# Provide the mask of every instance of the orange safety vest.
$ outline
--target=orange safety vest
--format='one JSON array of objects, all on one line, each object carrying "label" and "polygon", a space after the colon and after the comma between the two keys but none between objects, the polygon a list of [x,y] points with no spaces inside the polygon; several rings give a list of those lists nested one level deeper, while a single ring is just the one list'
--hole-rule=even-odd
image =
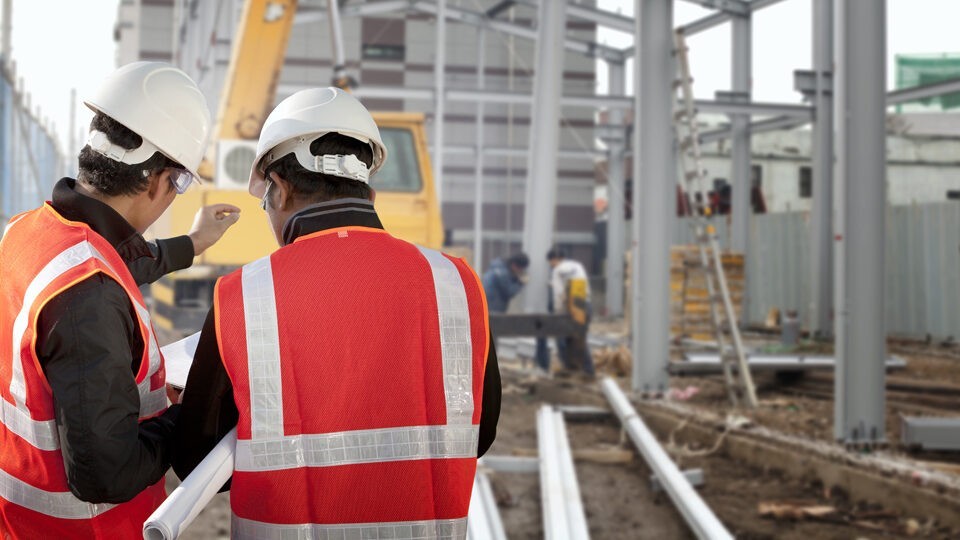
[{"label": "orange safety vest", "polygon": [[50,538],[103,538],[113,540],[142,536],[142,523],[166,497],[162,479],[128,502],[120,504],[92,504],[78,499],[69,490],[55,417],[54,399],[36,353],[37,321],[43,307],[60,293],[100,271],[121,285],[127,293],[136,312],[144,345],[143,356],[135,378],[140,396],[140,421],[161,414],[167,407],[163,361],[144,301],[130,272],[113,247],[86,224],[68,221],[48,205],[16,216],[9,223],[0,244],[0,422],[0,538],[25,539]]},{"label": "orange safety vest", "polygon": [[467,513],[476,466],[484,371],[490,342],[485,298],[478,277],[464,261],[399,240],[377,228],[343,227],[311,234],[219,280],[215,291],[217,339],[239,413],[235,467],[231,489],[233,538],[465,538]]}]

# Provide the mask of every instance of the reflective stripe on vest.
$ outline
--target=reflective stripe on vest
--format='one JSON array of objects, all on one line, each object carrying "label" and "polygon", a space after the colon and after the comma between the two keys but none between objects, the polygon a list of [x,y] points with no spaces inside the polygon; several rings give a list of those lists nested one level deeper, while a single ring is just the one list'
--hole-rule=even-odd
[{"label": "reflective stripe on vest", "polygon": [[425,540],[449,540],[466,538],[467,530],[467,519],[415,521],[388,523],[354,524],[271,524],[240,518],[234,515],[231,524],[231,535],[236,538],[254,538],[260,540],[310,539],[316,540],[372,539]]},{"label": "reflective stripe on vest", "polygon": [[[4,400],[0,409],[0,421],[13,432],[35,447],[42,450],[59,450],[59,438],[54,420],[39,421],[32,418],[25,404],[26,389],[20,348],[27,329],[29,313],[40,294],[61,275],[93,258],[101,262],[116,275],[106,258],[89,242],[82,241],[66,249],[44,266],[27,287],[20,310],[14,322],[12,340],[12,369],[10,392],[14,399],[13,405]],[[166,408],[166,393],[163,387],[150,391],[150,380],[160,367],[160,354],[147,309],[131,297],[135,310],[148,332],[147,344],[149,355],[149,365],[148,374],[138,386],[140,397],[140,416],[146,418]]]},{"label": "reflective stripe on vest", "polygon": [[115,507],[115,504],[95,504],[82,501],[74,496],[72,492],[49,492],[32,486],[12,476],[0,469],[0,496],[9,502],[42,514],[63,519],[91,519]]},{"label": "reflective stripe on vest", "polygon": [[238,440],[236,449],[235,471],[267,471],[305,467],[322,467],[408,460],[476,457],[478,445],[478,426],[472,425],[456,426],[435,425],[350,431],[335,433],[304,435],[251,440]]}]

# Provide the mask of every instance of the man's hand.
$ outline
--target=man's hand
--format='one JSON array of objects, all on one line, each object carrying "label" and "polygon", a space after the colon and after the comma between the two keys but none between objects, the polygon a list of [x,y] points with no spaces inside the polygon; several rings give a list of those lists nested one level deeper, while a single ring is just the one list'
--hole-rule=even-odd
[{"label": "man's hand", "polygon": [[171,404],[177,404],[181,402],[183,390],[175,387],[168,383],[165,385],[167,397]]},{"label": "man's hand", "polygon": [[193,242],[195,256],[199,255],[218,241],[229,227],[238,221],[240,208],[227,204],[214,204],[202,208],[197,212],[191,229],[188,235]]}]

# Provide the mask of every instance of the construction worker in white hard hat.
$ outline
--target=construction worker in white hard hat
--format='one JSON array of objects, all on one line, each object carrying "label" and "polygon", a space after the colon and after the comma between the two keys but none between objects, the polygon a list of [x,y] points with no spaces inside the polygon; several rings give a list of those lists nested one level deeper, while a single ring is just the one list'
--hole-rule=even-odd
[{"label": "construction worker in white hard hat", "polygon": [[389,156],[371,115],[353,96],[333,87],[302,90],[282,101],[265,121],[250,179],[249,193],[260,198],[281,249],[219,280],[184,392],[183,413],[177,428],[174,470],[183,479],[224,434],[236,425],[238,442],[231,488],[233,538],[465,538],[467,513],[477,458],[493,443],[499,411],[500,381],[486,315],[483,289],[474,271],[462,260],[399,240],[384,230],[375,210],[371,178]]},{"label": "construction worker in white hard hat", "polygon": [[202,93],[185,73],[167,64],[143,61],[118,68],[84,103],[94,111],[87,142],[79,156],[79,178],[58,181],[47,204],[11,218],[0,244],[0,539],[68,538],[133,538],[142,536],[142,523],[166,497],[162,479],[169,466],[177,407],[168,407],[163,361],[145,303],[138,287],[174,270],[187,267],[237,219],[237,208],[221,204],[200,210],[189,235],[148,243],[141,235],[193,181],[210,133],[210,116]]}]

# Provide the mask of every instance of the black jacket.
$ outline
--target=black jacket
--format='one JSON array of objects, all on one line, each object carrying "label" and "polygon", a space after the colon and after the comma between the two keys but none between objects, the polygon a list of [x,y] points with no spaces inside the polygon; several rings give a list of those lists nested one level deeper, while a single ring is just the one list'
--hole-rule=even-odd
[{"label": "black jacket", "polygon": [[[159,417],[138,424],[140,399],[134,378],[142,358],[144,346],[134,309],[124,289],[115,281],[99,273],[76,284],[55,297],[42,309],[38,321],[37,351],[43,371],[53,393],[55,412],[69,488],[79,499],[93,503],[118,503],[128,501],[163,476],[171,460],[171,437],[178,407],[172,407]],[[85,223],[109,242],[124,260],[138,284],[150,283],[168,272],[188,267],[192,263],[194,248],[190,238],[185,236],[149,243],[119,214],[105,204],[75,191],[75,180],[64,178],[53,188],[52,207],[66,219]]]},{"label": "black jacket", "polygon": [[[222,361],[215,330],[215,310],[211,308],[204,325],[183,396],[181,414],[176,427],[173,468],[181,479],[185,478],[209,452],[224,435],[237,424],[238,414],[231,384]],[[298,213],[289,221],[283,232],[285,242],[290,243],[297,237],[322,230],[347,226],[362,226],[383,229],[371,203],[350,199],[313,206]],[[496,354],[492,339],[484,377],[478,455],[483,455],[494,441],[500,411],[501,383]]]}]

